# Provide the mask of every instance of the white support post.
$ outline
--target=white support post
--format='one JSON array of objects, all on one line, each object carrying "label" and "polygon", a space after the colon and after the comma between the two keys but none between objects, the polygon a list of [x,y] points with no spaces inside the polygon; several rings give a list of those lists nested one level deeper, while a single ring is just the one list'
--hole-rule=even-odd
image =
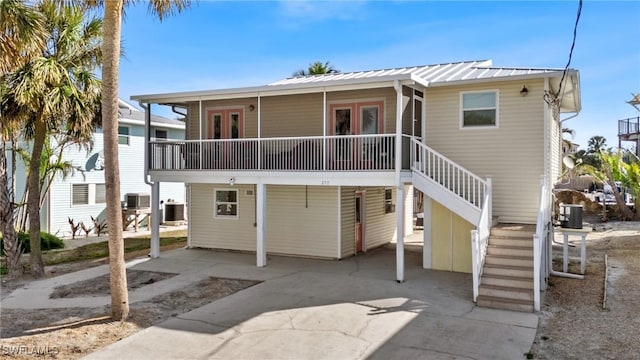
[{"label": "white support post", "polygon": [[400,283],[404,282],[404,218],[405,206],[398,206],[401,204],[404,197],[404,190],[402,185],[397,187],[396,206],[396,213],[397,217],[396,228],[397,231],[396,236],[396,252],[397,274],[397,282]]},{"label": "white support post", "polygon": [[257,230],[256,257],[257,267],[265,267],[267,262],[265,236],[265,220],[266,198],[266,188],[265,183],[259,182],[256,187],[256,224]]},{"label": "white support post", "polygon": [[430,197],[423,195],[423,261],[423,269],[432,269],[432,225],[431,218],[432,202]]},{"label": "white support post", "polygon": [[149,224],[151,236],[150,253],[150,258],[158,258],[160,254],[160,247],[159,228],[160,218],[159,199],[160,195],[159,186],[159,182],[155,182],[151,185],[152,189],[151,201],[152,199],[151,218]]}]

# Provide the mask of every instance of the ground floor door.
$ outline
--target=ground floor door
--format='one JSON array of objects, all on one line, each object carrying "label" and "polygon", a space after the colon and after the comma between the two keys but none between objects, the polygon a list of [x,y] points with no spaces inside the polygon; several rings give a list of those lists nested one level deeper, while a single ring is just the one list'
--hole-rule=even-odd
[{"label": "ground floor door", "polygon": [[365,199],[364,192],[358,190],[355,194],[355,253],[365,252],[364,241],[364,231],[365,209]]}]

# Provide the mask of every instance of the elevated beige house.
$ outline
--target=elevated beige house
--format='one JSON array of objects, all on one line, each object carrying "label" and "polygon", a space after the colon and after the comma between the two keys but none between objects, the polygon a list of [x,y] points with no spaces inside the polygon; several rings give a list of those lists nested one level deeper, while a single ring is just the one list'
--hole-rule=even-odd
[{"label": "elevated beige house", "polygon": [[[492,225],[503,223],[537,225],[550,195],[541,185],[549,186],[559,178],[561,166],[560,113],[580,111],[579,78],[576,70],[493,67],[491,61],[473,61],[424,66],[289,78],[264,86],[230,89],[132,96],[141,103],[170,105],[186,110],[186,141],[148,141],[148,180],[155,182],[187,182],[189,189],[189,246],[255,252],[258,267],[267,265],[267,253],[337,259],[348,257],[397,239],[397,281],[404,281],[404,237],[412,231],[413,191],[424,192],[424,268],[474,273],[474,299],[493,306],[512,296],[517,304],[533,308],[535,293],[539,292],[541,268],[534,268],[533,233],[515,244],[488,244]],[[492,249],[505,250],[516,248],[515,259],[525,261],[519,265],[496,263],[509,255],[499,252],[491,262]],[[507,295],[506,284],[491,283],[509,275],[516,278],[516,296]],[[508,270],[491,276],[490,265]],[[542,236],[549,219],[543,218]]]}]

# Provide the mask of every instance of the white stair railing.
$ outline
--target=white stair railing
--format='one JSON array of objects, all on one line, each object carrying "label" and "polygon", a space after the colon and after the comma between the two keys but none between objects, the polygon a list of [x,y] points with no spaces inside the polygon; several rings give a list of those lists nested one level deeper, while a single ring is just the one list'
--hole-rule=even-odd
[{"label": "white stair railing", "polygon": [[479,211],[483,208],[483,204],[486,197],[486,191],[488,187],[487,180],[483,179],[429,147],[415,138],[412,138],[412,157],[414,161],[412,163],[412,170],[418,172],[431,179],[445,188],[461,197],[467,202]]},{"label": "white stair railing", "polygon": [[548,276],[549,267],[546,263],[547,255],[550,250],[549,239],[551,228],[551,194],[549,185],[545,176],[541,179],[540,195],[536,228],[536,232],[533,236],[534,254],[533,264],[534,270],[534,307],[535,311],[540,311],[540,295],[541,287],[546,285],[546,280]]},{"label": "white stair railing", "polygon": [[472,262],[473,292],[473,301],[476,302],[478,297],[482,274],[490,235],[492,222],[491,215],[491,179],[487,179],[488,188],[485,194],[484,204],[481,212],[480,219],[475,230],[471,230]]}]

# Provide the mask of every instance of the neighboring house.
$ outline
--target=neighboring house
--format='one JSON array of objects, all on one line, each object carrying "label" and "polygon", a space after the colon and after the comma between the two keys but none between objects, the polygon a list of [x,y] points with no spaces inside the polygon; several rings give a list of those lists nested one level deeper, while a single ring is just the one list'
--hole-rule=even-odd
[{"label": "neighboring house", "polygon": [[[71,218],[76,224],[81,221],[88,227],[93,227],[91,216],[102,221],[106,220],[106,208],[102,129],[96,129],[93,138],[93,149],[88,151],[75,145],[66,147],[62,155],[62,160],[70,162],[78,171],[65,179],[55,176],[41,210],[41,229],[59,236],[71,236],[71,227],[67,219]],[[145,146],[144,127],[145,113],[120,99],[119,106],[119,153],[121,202],[127,193],[151,193],[149,185],[144,182],[145,158]],[[158,140],[184,139],[184,122],[157,116],[151,116],[151,135]],[[166,202],[170,200],[184,204],[186,191],[184,182],[162,183],[159,201]],[[25,164],[18,161],[16,185],[18,202],[22,197],[26,183]]]},{"label": "neighboring house", "polygon": [[[189,189],[189,246],[257,252],[257,266],[266,266],[266,253],[336,259],[348,257],[397,240],[397,281],[404,281],[404,237],[412,231],[413,189],[424,192],[424,268],[474,273],[474,301],[485,257],[486,244],[492,223],[537,224],[540,214],[541,176],[547,189],[561,176],[561,138],[559,113],[580,111],[579,73],[574,70],[493,67],[491,61],[471,61],[455,63],[289,78],[264,86],[217,90],[132,96],[141,103],[169,105],[186,109],[186,141],[150,142],[149,178],[157,182],[185,181]],[[532,234],[528,234],[526,247],[532,248]],[[550,200],[550,192],[544,189],[543,199]],[[526,270],[533,280],[533,268]]]}]

